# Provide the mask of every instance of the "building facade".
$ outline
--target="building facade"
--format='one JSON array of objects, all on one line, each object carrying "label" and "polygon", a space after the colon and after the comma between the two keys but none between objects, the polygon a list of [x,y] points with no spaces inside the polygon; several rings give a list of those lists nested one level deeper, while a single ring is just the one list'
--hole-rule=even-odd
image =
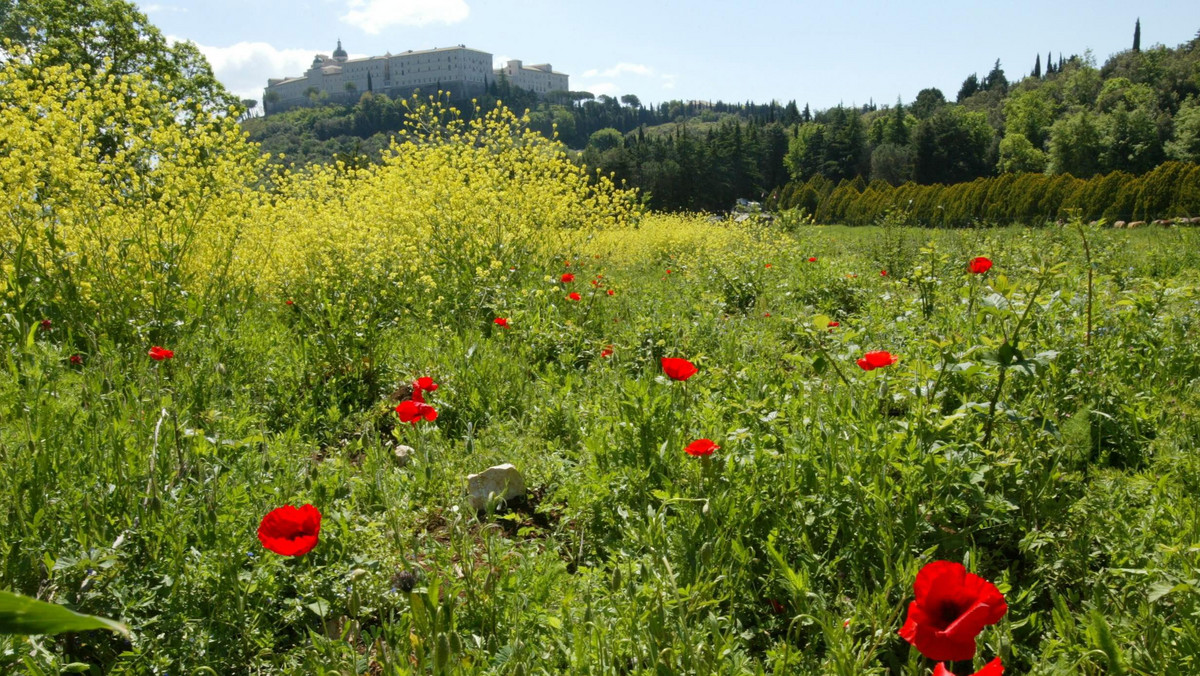
[{"label": "building facade", "polygon": [[535,92],[542,96],[551,91],[559,90],[568,91],[568,75],[554,72],[550,64],[537,64],[524,67],[521,60],[509,60],[505,66],[494,70],[497,77],[504,76],[512,86]]},{"label": "building facade", "polygon": [[406,98],[417,90],[433,93],[439,90],[448,92],[453,99],[467,99],[484,94],[490,85],[503,76],[512,85],[544,95],[551,90],[568,90],[568,75],[554,72],[549,64],[525,66],[518,60],[510,60],[503,68],[493,68],[493,57],[490,53],[459,46],[351,59],[339,41],[333,55],[317,54],[309,69],[301,77],[271,78],[264,91],[263,102],[264,113],[268,115],[297,107],[317,105],[327,102],[353,104],[367,91],[383,93],[393,98]]}]

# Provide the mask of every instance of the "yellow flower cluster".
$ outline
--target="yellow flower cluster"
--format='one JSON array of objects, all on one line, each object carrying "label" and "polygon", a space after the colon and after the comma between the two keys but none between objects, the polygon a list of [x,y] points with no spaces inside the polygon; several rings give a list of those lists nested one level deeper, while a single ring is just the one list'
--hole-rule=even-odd
[{"label": "yellow flower cluster", "polygon": [[474,284],[483,271],[505,269],[553,252],[576,248],[597,232],[625,228],[641,217],[636,196],[572,163],[563,146],[528,130],[526,120],[502,108],[465,117],[438,97],[411,101],[405,128],[378,165],[356,170],[340,164],[268,173],[265,159],[226,111],[205,111],[166,99],[143,78],[40,65],[37,58],[17,53],[0,67],[0,150],[0,260],[7,270],[19,265],[54,277],[65,295],[91,290],[80,302],[99,308],[118,300],[155,304],[177,289],[189,294],[221,293],[231,285],[248,284],[267,294],[305,283],[351,287],[366,280],[408,302],[425,295],[427,305]]},{"label": "yellow flower cluster", "polygon": [[591,249],[613,263],[620,264],[635,264],[651,260],[663,262],[671,261],[678,267],[712,260],[714,251],[727,252],[747,261],[770,260],[773,253],[786,246],[786,238],[776,230],[736,223],[726,220],[709,224],[703,215],[654,213],[639,220],[636,233],[609,231],[597,233],[591,244]]},{"label": "yellow flower cluster", "polygon": [[87,67],[42,66],[15,48],[0,71],[0,184],[0,253],[13,274],[0,281],[6,288],[22,275],[34,274],[82,306],[99,306],[130,294],[151,305],[164,296],[165,285],[204,287],[223,271],[214,262],[227,260],[243,228],[255,212],[257,191],[253,188],[261,166],[259,155],[246,141],[231,116],[192,108],[165,98],[141,76],[91,72]]}]

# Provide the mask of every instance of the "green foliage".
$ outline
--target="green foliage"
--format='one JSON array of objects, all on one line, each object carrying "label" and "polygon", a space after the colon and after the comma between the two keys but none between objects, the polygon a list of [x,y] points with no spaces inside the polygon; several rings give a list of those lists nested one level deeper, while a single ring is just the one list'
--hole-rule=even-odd
[{"label": "green foliage", "polygon": [[77,613],[57,604],[47,603],[23,596],[0,590],[0,634],[54,635],[69,632],[76,632],[100,629],[110,630],[128,636],[129,632],[125,626],[109,619]]},{"label": "green foliage", "polygon": [[946,108],[942,109],[918,125],[914,138],[915,152],[914,174],[920,183],[955,183],[972,179],[985,173],[989,164],[988,155],[994,133],[982,114],[965,112],[960,108]]},{"label": "green foliage", "polygon": [[1191,99],[1188,104],[1182,107],[1175,119],[1173,139],[1166,144],[1165,149],[1169,157],[1175,160],[1200,164],[1200,99]]},{"label": "green foliage", "polygon": [[1006,173],[1041,173],[1046,167],[1046,154],[1037,148],[1024,134],[1017,132],[1010,132],[1001,140],[999,148],[999,171]]},{"label": "green foliage", "polygon": [[45,65],[67,64],[100,77],[106,74],[121,76],[141,73],[178,106],[177,115],[190,117],[201,111],[225,113],[240,106],[240,101],[226,91],[213,75],[211,68],[194,44],[183,41],[169,44],[161,33],[133,3],[126,0],[86,0],[71,2],[56,0],[0,0],[0,39],[6,39],[41,57]]},{"label": "green foliage", "polygon": [[[727,211],[738,197],[772,202],[782,197],[789,182],[802,183],[817,175],[836,182],[857,177],[899,185],[910,179],[922,183],[961,183],[1005,173],[1050,171],[1085,178],[1114,171],[1145,174],[1169,158],[1188,162],[1196,157],[1190,100],[1200,96],[1200,81],[1195,76],[1200,50],[1194,40],[1173,49],[1159,46],[1145,51],[1116,53],[1098,69],[1090,53],[1046,61],[1045,74],[1009,81],[998,61],[982,79],[972,74],[952,104],[936,88],[923,89],[911,103],[880,108],[871,103],[855,110],[842,106],[812,112],[808,105],[675,101],[644,105],[635,97],[593,96],[586,92],[549,92],[543,99],[499,81],[478,102],[484,114],[502,102],[513,110],[527,110],[529,128],[578,150],[577,161],[642,191],[649,206],[663,210]],[[399,103],[379,95],[352,105],[292,111],[243,121],[249,135],[283,165],[341,161],[355,167],[378,161],[400,124]]]},{"label": "green foliage", "polygon": [[[891,210],[877,228],[740,232],[695,218],[654,246],[660,216],[611,239],[634,255],[557,256],[488,289],[489,312],[396,317],[385,282],[334,267],[289,289],[290,307],[278,295],[240,292],[241,302],[211,306],[174,336],[175,360],[154,366],[137,343],[106,341],[73,366],[69,333],[95,331],[94,317],[68,314],[4,347],[8,366],[0,374],[0,515],[5,527],[0,573],[7,587],[127,621],[134,634],[34,644],[21,637],[0,637],[0,670],[50,672],[80,664],[106,670],[313,672],[320,669],[478,673],[625,672],[631,663],[660,665],[663,672],[928,673],[896,634],[918,565],[931,557],[961,560],[1002,585],[1011,606],[1007,622],[985,633],[985,649],[1024,673],[1052,673],[1054,664],[1184,675],[1195,666],[1197,597],[1195,447],[1200,375],[1189,342],[1195,326],[1196,231],[1094,232],[1098,325],[1091,348],[1083,347],[1082,262],[1077,241],[1056,231],[914,231],[904,210]],[[272,506],[314,503],[325,513],[320,544],[302,560],[280,560],[258,547],[256,522]],[[476,516],[462,506],[462,477],[499,462],[515,462],[533,491],[524,506]],[[419,428],[396,424],[393,396],[418,374],[435,376],[438,421]],[[580,285],[599,274],[619,292],[576,305],[544,291],[543,275],[570,269]],[[659,356],[692,357],[701,371],[684,385],[659,378]],[[853,359],[876,346],[902,355],[884,374],[860,372]],[[684,456],[682,446],[703,435],[723,447],[706,463]],[[968,278],[964,262],[984,252],[997,262],[988,276]],[[991,446],[979,440],[1003,372]],[[1067,262],[1039,293],[1034,284],[1050,262]],[[397,442],[420,449],[403,467],[392,456]],[[841,189],[867,196],[882,188],[847,181]],[[501,307],[512,329],[484,328]],[[1019,340],[1003,339],[1027,315]]]},{"label": "green foliage", "polygon": [[[1049,176],[1038,173],[1016,173],[947,186],[906,183],[896,187],[877,180],[865,191],[863,185],[846,182],[836,187],[811,180],[804,184],[790,184],[779,204],[780,208],[802,207],[817,216],[817,222],[856,225],[870,225],[894,208],[908,212],[907,222],[917,226],[958,227],[981,224],[1021,224],[1036,225],[1067,218],[1074,212],[1087,221],[1104,219],[1110,222],[1167,219],[1200,213],[1200,165],[1168,162],[1139,177],[1121,171],[1097,175],[1086,181],[1067,176]],[[1001,142],[1001,151],[1015,169],[1024,161],[1034,168],[1041,157],[1021,142],[1019,135]]]}]

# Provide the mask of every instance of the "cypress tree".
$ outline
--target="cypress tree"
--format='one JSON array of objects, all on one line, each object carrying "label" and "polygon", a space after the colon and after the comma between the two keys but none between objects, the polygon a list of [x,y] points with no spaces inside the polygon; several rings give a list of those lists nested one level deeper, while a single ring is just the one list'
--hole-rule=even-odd
[{"label": "cypress tree", "polygon": [[1052,56],[1052,52],[1048,51],[1047,59],[1046,64],[1046,74],[1048,75],[1052,73],[1057,72],[1054,67],[1054,64]]},{"label": "cypress tree", "polygon": [[1034,68],[1032,73],[1032,77],[1040,79],[1042,75],[1041,62],[1040,58],[1040,54],[1038,54],[1036,59]]},{"label": "cypress tree", "polygon": [[1140,52],[1141,31],[1140,30],[1140,16],[1135,22],[1135,28],[1132,51],[1136,53]]},{"label": "cypress tree", "polygon": [[372,77],[370,71],[368,71],[367,80],[367,88],[368,92],[372,92],[373,88]]}]

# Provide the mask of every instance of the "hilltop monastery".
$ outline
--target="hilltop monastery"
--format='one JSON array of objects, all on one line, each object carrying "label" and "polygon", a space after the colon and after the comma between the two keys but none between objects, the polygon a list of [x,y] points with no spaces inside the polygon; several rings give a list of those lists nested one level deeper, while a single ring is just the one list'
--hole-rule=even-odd
[{"label": "hilltop monastery", "polygon": [[550,64],[523,65],[521,60],[510,60],[502,68],[493,68],[493,54],[468,48],[462,45],[355,59],[350,59],[339,41],[332,55],[318,54],[304,76],[270,79],[264,91],[263,103],[265,115],[319,102],[355,103],[364,91],[384,93],[393,98],[408,97],[415,89],[431,92],[442,89],[458,99],[482,95],[490,85],[503,75],[511,85],[543,95],[553,90],[568,90],[568,75],[553,71]]}]

